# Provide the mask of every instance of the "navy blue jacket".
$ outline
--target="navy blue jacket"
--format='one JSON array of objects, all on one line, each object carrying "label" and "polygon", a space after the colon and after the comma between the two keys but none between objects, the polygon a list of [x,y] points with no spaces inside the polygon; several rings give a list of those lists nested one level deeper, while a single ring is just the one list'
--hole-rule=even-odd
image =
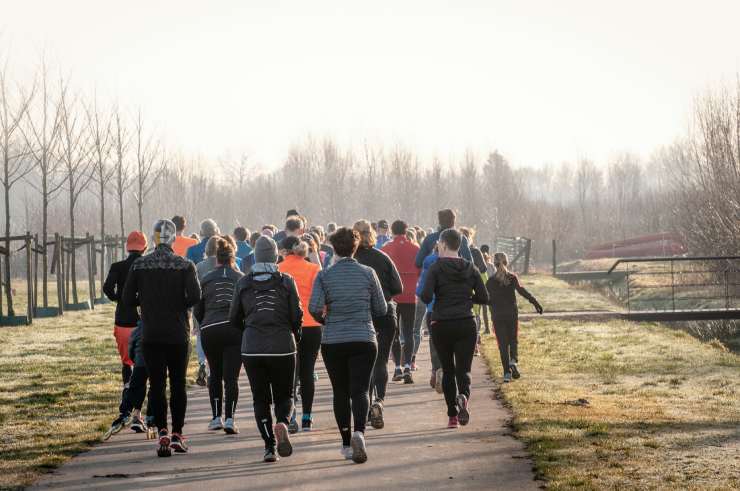
[{"label": "navy blue jacket", "polygon": [[[437,231],[428,235],[424,240],[416,257],[415,263],[418,268],[423,268],[424,259],[432,253],[435,245],[438,242],[441,231]],[[473,261],[467,238],[463,235],[461,245],[459,252],[459,256],[469,261]]]}]

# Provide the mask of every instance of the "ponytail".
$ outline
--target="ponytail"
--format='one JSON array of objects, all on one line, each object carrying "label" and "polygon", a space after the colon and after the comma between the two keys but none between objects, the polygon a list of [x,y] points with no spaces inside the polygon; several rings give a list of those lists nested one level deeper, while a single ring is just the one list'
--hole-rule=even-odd
[{"label": "ponytail", "polygon": [[496,252],[493,257],[493,261],[496,271],[494,276],[497,281],[507,287],[510,283],[509,271],[507,267],[508,265],[508,258],[506,254],[502,252]]},{"label": "ponytail", "polygon": [[230,241],[222,237],[218,237],[216,244],[216,253],[215,255],[219,264],[227,265],[233,268],[235,264],[235,250],[233,246]]}]

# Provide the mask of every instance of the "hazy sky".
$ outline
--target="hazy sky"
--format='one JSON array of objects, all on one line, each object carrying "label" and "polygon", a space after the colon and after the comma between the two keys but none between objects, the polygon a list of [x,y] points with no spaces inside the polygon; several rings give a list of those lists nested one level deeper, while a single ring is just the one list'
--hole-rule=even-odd
[{"label": "hazy sky", "polygon": [[289,145],[309,135],[332,135],[342,143],[358,145],[364,141],[408,144],[427,158],[435,154],[444,159],[471,149],[481,155],[497,147],[515,163],[538,164],[587,157],[602,160],[624,149],[644,155],[686,131],[692,98],[715,83],[733,80],[740,69],[740,1],[600,1],[589,0],[469,1],[213,1],[157,0],[120,2],[69,0],[0,0],[0,50],[9,51],[15,65],[31,66],[43,50],[73,77],[73,86],[135,109],[140,106],[149,120],[156,123],[171,144],[206,157],[248,151],[257,160],[271,166],[283,160]]}]

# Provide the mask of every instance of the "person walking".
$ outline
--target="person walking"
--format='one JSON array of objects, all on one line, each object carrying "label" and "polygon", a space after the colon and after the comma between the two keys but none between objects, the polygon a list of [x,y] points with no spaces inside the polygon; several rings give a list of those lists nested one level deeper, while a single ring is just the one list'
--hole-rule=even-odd
[{"label": "person walking", "polygon": [[170,220],[176,225],[177,234],[175,240],[172,245],[173,250],[177,256],[185,257],[188,249],[198,243],[196,239],[186,236],[184,231],[187,223],[184,217],[177,215]]},{"label": "person walking", "polygon": [[236,242],[236,256],[241,262],[247,261],[252,253],[252,247],[249,242],[250,235],[249,230],[242,226],[238,226],[234,229],[233,236]]},{"label": "person walking", "polygon": [[213,419],[208,426],[209,430],[223,430],[228,434],[238,434],[238,429],[234,421],[235,411],[239,393],[238,380],[241,367],[241,330],[232,326],[229,320],[229,312],[236,284],[243,275],[236,267],[235,258],[235,251],[231,243],[223,238],[216,238],[215,250],[216,268],[200,278],[202,293],[201,300],[195,306],[193,313],[199,324],[200,338],[210,371],[208,387]]},{"label": "person walking", "polygon": [[103,291],[107,298],[116,304],[114,319],[114,336],[121,363],[122,391],[118,417],[111,423],[110,434],[118,433],[128,422],[129,414],[126,410],[124,402],[128,391],[134,363],[130,357],[128,347],[131,334],[140,320],[138,311],[135,306],[131,307],[121,302],[125,283],[132,265],[140,257],[147,248],[147,238],[141,231],[136,230],[131,232],[127,237],[126,248],[129,254],[125,260],[113,263],[110,267],[103,286]]},{"label": "person walking", "polygon": [[443,371],[443,387],[449,420],[447,428],[456,428],[469,422],[469,406],[472,362],[477,338],[477,330],[472,310],[474,304],[488,304],[488,294],[478,271],[470,261],[458,257],[463,237],[456,229],[446,229],[439,235],[438,249],[439,259],[429,268],[420,297],[427,304],[433,301],[431,336],[437,351]]},{"label": "person walking", "polygon": [[[187,398],[185,380],[190,349],[188,310],[200,300],[201,290],[193,263],[174,254],[172,246],[176,236],[176,227],[172,221],[164,219],[156,222],[154,226],[154,243],[156,247],[153,252],[136,260],[132,266],[124,288],[122,303],[133,308],[140,305],[142,324],[142,349],[146,366],[149,372],[154,421],[159,433],[158,455],[162,457],[170,456],[172,451],[183,453],[188,452],[188,446],[182,432],[185,421]],[[168,433],[167,416],[167,401],[165,390],[168,379],[170,388],[170,405],[172,413],[172,435]]]},{"label": "person walking", "polygon": [[[455,227],[456,217],[456,213],[450,209],[443,209],[438,212],[438,220],[439,226],[437,231],[430,232],[423,240],[416,258],[416,266],[420,268],[423,266],[423,262],[426,257],[431,254],[434,249],[434,245],[438,242],[441,233],[445,230]],[[459,252],[459,256],[469,261],[473,261],[468,244],[467,239],[463,236]]]},{"label": "person walking", "polygon": [[220,230],[217,224],[214,220],[209,218],[202,221],[200,225],[200,242],[188,248],[185,257],[197,265],[206,258],[205,252],[208,241],[212,236],[220,235]]},{"label": "person walking", "polygon": [[437,351],[431,335],[432,327],[432,323],[431,319],[433,308],[434,299],[430,302],[425,304],[422,300],[421,295],[423,288],[429,269],[438,259],[437,249],[436,246],[434,252],[425,258],[423,267],[419,277],[416,289],[416,294],[419,299],[419,303],[425,307],[425,313],[424,317],[427,330],[430,334],[429,339],[431,366],[430,386],[439,393],[443,393],[442,386],[443,376],[443,372]]},{"label": "person walking", "polygon": [[[360,233],[343,226],[332,234],[330,240],[335,252],[336,263],[317,275],[309,305],[309,313],[323,325],[321,353],[331,382],[333,394],[333,410],[342,441],[341,454],[357,463],[365,463],[368,458],[364,434],[369,408],[369,387],[378,349],[373,319],[385,316],[388,308],[380,282],[374,270],[359,263],[354,257],[360,243]],[[354,420],[354,432],[350,429]]]},{"label": "person walking", "polygon": [[389,233],[389,228],[387,220],[382,219],[377,222],[377,230],[376,247],[381,250],[385,244],[391,240],[391,237]]},{"label": "person walking", "polygon": [[522,286],[517,276],[508,270],[508,256],[502,252],[495,252],[493,262],[495,272],[488,280],[486,285],[492,310],[492,321],[503,368],[503,379],[506,384],[513,379],[520,379],[520,371],[518,367],[518,309],[516,299],[516,293],[520,294],[532,304],[539,315],[543,314],[543,308],[533,295]]},{"label": "person walking", "polygon": [[[293,278],[296,284],[303,316],[301,341],[298,345],[297,362],[297,372],[300,383],[300,391],[302,407],[301,430],[311,432],[313,425],[312,413],[315,389],[314,370],[321,344],[322,325],[312,317],[307,308],[310,301],[315,279],[321,269],[319,265],[306,261],[310,246],[307,242],[296,237],[288,237],[283,240],[281,247],[284,260],[278,264],[278,269],[281,273],[288,274]],[[294,409],[288,429],[293,433],[299,431]]]},{"label": "person walking", "polygon": [[[262,237],[257,240],[254,252],[256,261],[249,274],[241,278],[237,284],[230,308],[229,319],[233,327],[242,331],[241,351],[242,359],[250,384],[256,423],[265,445],[264,462],[275,462],[279,457],[289,457],[293,450],[288,431],[288,426],[293,404],[293,390],[297,345],[301,339],[301,327],[303,315],[296,285],[291,276],[281,273],[277,266],[278,252],[276,242],[268,237]],[[274,428],[270,405],[274,400],[275,422]]]}]

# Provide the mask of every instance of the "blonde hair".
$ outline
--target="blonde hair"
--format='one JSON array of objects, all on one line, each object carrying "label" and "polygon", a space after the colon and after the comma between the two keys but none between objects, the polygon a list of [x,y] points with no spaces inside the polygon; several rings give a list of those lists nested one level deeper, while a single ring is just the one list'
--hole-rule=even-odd
[{"label": "blonde hair", "polygon": [[371,225],[368,221],[363,219],[358,221],[354,223],[353,228],[360,236],[360,247],[370,248],[375,246],[377,241],[377,236]]},{"label": "blonde hair", "polygon": [[510,283],[508,265],[508,256],[503,252],[496,252],[493,257],[493,262],[496,270],[494,277],[502,284],[508,286]]},{"label": "blonde hair", "polygon": [[212,257],[216,256],[218,248],[218,243],[221,237],[217,235],[211,236],[206,244],[205,251],[206,257]]}]

